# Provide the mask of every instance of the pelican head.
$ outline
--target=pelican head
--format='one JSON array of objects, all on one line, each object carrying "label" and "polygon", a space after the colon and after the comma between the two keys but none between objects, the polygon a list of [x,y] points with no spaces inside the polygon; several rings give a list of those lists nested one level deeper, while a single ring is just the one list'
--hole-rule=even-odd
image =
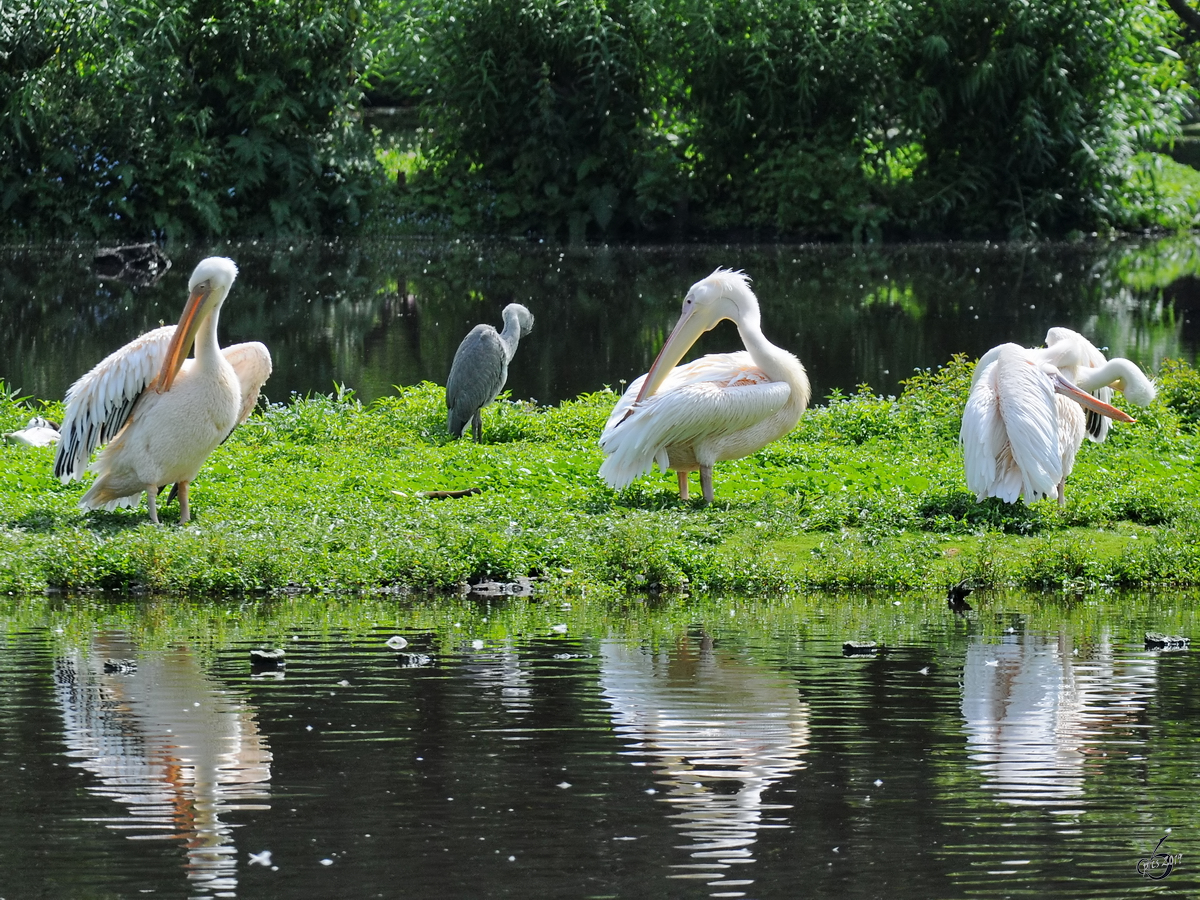
[{"label": "pelican head", "polygon": [[691,286],[684,300],[681,315],[648,372],[635,403],[653,395],[666,377],[698,339],[724,319],[730,319],[740,326],[744,323],[758,324],[759,310],[757,301],[749,285],[749,278],[741,272],[718,268],[712,274]]},{"label": "pelican head", "polygon": [[1067,397],[1086,409],[1120,422],[1131,423],[1137,421],[1126,413],[1098,398],[1069,380],[1051,363],[1043,361],[1039,363],[1027,359],[1028,364],[1038,367],[1049,379],[1054,391]]},{"label": "pelican head", "polygon": [[156,392],[161,393],[170,389],[192,346],[201,325],[218,310],[225,299],[237,275],[238,269],[232,260],[222,257],[211,257],[203,260],[196,266],[189,281],[189,298],[168,349],[167,355],[157,380]]}]

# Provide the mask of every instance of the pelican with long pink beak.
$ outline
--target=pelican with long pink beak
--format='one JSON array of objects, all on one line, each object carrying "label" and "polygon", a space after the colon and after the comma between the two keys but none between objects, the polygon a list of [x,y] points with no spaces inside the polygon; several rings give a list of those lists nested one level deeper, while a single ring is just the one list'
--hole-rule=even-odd
[{"label": "pelican with long pink beak", "polygon": [[220,349],[217,336],[218,314],[238,273],[230,258],[210,257],[198,263],[189,281],[189,297],[179,324],[149,331],[107,357],[70,387],[53,471],[64,483],[84,476],[93,450],[103,444],[104,448],[90,468],[98,476],[79,503],[84,510],[135,506],[145,492],[151,521],[159,523],[156,500],[159,488],[172,483],[178,487],[181,524],[190,521],[188,488],[209,455],[254,408],[262,385],[272,371],[270,352],[261,342],[248,342]]},{"label": "pelican with long pink beak", "polygon": [[991,349],[977,363],[960,430],[967,485],[979,500],[994,496],[1011,503],[1023,496],[1026,503],[1054,495],[1065,506],[1065,485],[1085,436],[1096,443],[1105,440],[1111,421],[1132,423],[1135,419],[1109,403],[1116,388],[1133,404],[1146,407],[1156,396],[1155,384],[1129,359],[1109,359],[1085,337],[1067,328],[1051,328],[1044,348],[1029,349],[1010,342]]},{"label": "pelican with long pink beak", "polygon": [[[805,369],[794,355],[772,344],[762,333],[759,305],[745,274],[719,268],[709,276],[693,285],[686,296],[680,318],[648,372],[634,381],[616,404],[601,435],[600,445],[607,456],[599,472],[611,487],[622,489],[657,463],[661,471],[676,470],[681,499],[689,499],[688,474],[698,469],[705,503],[713,500],[713,466],[718,462],[742,458],[787,434],[795,427],[808,403],[811,391]],[[685,365],[676,365],[700,337],[725,318],[735,322],[745,350],[731,353],[711,354]]]}]

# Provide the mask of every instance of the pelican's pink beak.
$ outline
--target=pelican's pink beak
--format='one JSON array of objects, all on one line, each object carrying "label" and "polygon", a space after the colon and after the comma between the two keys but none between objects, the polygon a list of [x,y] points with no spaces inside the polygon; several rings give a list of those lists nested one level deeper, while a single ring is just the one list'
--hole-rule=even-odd
[{"label": "pelican's pink beak", "polygon": [[200,326],[206,317],[207,300],[212,296],[212,283],[206,280],[196,285],[192,291],[168,348],[168,352],[156,381],[155,389],[158,394],[170,390],[175,378],[191,350]]},{"label": "pelican's pink beak", "polygon": [[1124,412],[1111,405],[1100,400],[1091,394],[1074,384],[1059,373],[1055,373],[1050,376],[1055,391],[1068,397],[1086,408],[1116,421],[1131,423],[1137,421]]},{"label": "pelican's pink beak", "polygon": [[712,311],[711,307],[702,308],[698,304],[685,302],[684,309],[677,323],[665,342],[646,376],[635,403],[639,403],[655,393],[670,372],[702,335],[713,328],[721,320],[703,313]]}]

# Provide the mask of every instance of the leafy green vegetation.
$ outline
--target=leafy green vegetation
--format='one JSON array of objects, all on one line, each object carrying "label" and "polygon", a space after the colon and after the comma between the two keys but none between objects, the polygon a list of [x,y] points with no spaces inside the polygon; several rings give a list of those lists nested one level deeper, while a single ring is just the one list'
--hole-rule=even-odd
[{"label": "leafy green vegetation", "polygon": [[1033,235],[1113,227],[1191,227],[1195,214],[1195,180],[1168,160],[1143,153],[1177,133],[1188,91],[1172,14],[1151,5],[1098,0],[1067,4],[1034,4],[992,0],[942,0],[935,2],[725,0],[592,0],[586,3],[455,1],[431,9],[422,5],[375,43],[407,48],[393,59],[393,91],[417,101],[432,135],[399,207],[418,222],[432,214],[460,228],[566,237],[688,232],[877,238],[883,235],[972,234]]},{"label": "leafy green vegetation", "polygon": [[378,173],[371,164],[369,143],[353,116],[361,94],[358,69],[364,64],[363,3],[353,0],[332,3],[211,0],[158,0],[96,4],[82,0],[21,0],[0,6],[0,232],[23,239],[108,237],[169,238],[335,233],[356,223]]},{"label": "leafy green vegetation", "polygon": [[[484,444],[448,440],[443,389],[431,383],[411,387],[364,407],[350,391],[298,398],[255,415],[212,455],[192,490],[194,524],[153,528],[142,510],[83,514],[75,506],[83,488],[51,478],[52,449],[0,446],[0,591],[111,590],[210,594],[305,590],[342,591],[450,589],[472,580],[536,576],[544,589],[600,595],[627,590],[836,588],[927,589],[966,577],[980,587],[1200,584],[1200,440],[1191,425],[1199,376],[1181,362],[1164,365],[1162,397],[1101,445],[1085,445],[1068,487],[1068,505],[977,502],[964,488],[957,430],[972,364],[959,356],[939,370],[917,373],[897,400],[875,397],[866,389],[809,410],[794,433],[746,459],[717,466],[717,502],[708,508],[678,500],[673,474],[647,476],[618,494],[599,481],[597,437],[616,396],[606,390],[549,408],[502,400],[484,411]],[[55,404],[33,404],[0,390],[0,430],[13,430],[35,410],[55,412]],[[451,501],[424,499],[422,491],[473,488],[483,493]]]},{"label": "leafy green vegetation", "polygon": [[[158,0],[96,4],[75,0],[17,0],[0,8],[0,233],[9,238],[185,238],[338,235],[365,226],[375,233],[471,232],[581,239],[699,234],[874,239],[885,236],[964,235],[1032,236],[1121,228],[1191,228],[1197,215],[1197,175],[1154,151],[1172,141],[1193,95],[1176,18],[1156,5],[1099,0],[1054,4],[988,0],[948,0],[916,5],[899,0],[583,0],[450,0],[446,2]],[[422,123],[396,131],[364,126],[364,108],[398,103]]]}]

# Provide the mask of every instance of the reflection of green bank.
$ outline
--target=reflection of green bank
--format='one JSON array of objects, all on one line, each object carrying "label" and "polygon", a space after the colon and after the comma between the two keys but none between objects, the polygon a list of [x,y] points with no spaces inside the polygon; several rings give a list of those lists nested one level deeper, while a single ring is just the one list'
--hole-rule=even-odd
[{"label": "reflection of green bank", "polygon": [[[936,367],[960,352],[976,357],[1004,339],[1038,346],[1050,326],[1065,325],[1152,370],[1165,358],[1196,359],[1200,337],[1190,313],[1200,299],[1191,279],[1200,269],[1195,239],[1182,236],[1155,240],[1091,240],[1068,244],[922,244],[875,247],[836,246],[555,247],[509,243],[430,242],[242,245],[227,248],[242,271],[221,318],[222,341],[261,340],[271,348],[276,368],[264,391],[273,401],[347,385],[365,402],[425,380],[443,384],[460,339],[478,321],[496,321],[507,302],[525,303],[538,319],[538,330],[508,374],[513,397],[555,403],[635,378],[651,363],[689,285],[722,264],[747,271],[762,305],[764,333],[804,362],[818,401],[837,388],[846,394],[865,382],[877,393],[895,394],[912,370]],[[95,279],[76,248],[14,248],[0,258],[0,379],[34,397],[59,398],[74,379],[138,333],[177,319],[186,291],[185,280],[201,251],[175,250],[172,268],[158,284],[137,290]],[[721,325],[694,352],[727,351],[738,344],[732,325]]]}]

